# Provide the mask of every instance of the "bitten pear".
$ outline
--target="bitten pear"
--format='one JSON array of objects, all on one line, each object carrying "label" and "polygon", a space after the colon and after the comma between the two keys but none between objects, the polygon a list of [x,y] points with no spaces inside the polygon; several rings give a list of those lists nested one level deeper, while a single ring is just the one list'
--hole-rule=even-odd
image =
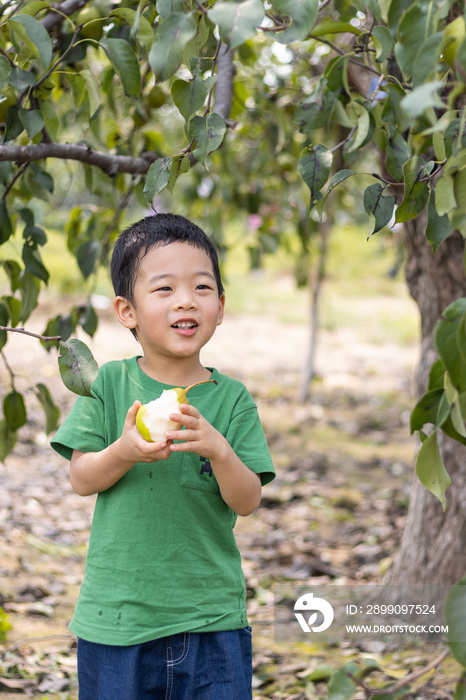
[{"label": "bitten pear", "polygon": [[193,387],[207,383],[218,383],[214,380],[205,380],[191,385],[184,389],[179,387],[163,391],[160,397],[146,404],[141,405],[136,416],[136,426],[142,437],[148,441],[157,442],[166,440],[165,433],[170,430],[176,431],[182,428],[181,424],[170,420],[168,416],[172,413],[179,413],[179,407],[181,403],[189,404],[187,394]]}]

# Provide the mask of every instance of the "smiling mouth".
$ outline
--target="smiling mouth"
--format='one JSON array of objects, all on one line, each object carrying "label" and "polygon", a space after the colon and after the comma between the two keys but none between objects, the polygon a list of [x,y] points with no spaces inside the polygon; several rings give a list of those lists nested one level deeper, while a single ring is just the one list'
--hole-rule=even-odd
[{"label": "smiling mouth", "polygon": [[172,325],[173,328],[182,329],[184,330],[196,328],[198,324],[194,322],[179,322]]}]

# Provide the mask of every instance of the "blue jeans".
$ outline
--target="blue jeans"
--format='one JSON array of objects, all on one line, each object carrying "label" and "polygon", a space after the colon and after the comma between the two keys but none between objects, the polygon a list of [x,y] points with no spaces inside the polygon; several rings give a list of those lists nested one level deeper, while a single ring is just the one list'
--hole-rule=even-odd
[{"label": "blue jeans", "polygon": [[78,639],[78,666],[79,700],[252,700],[252,660],[251,627],[243,629],[219,632],[191,633],[178,634],[140,644],[122,647],[94,643]]}]

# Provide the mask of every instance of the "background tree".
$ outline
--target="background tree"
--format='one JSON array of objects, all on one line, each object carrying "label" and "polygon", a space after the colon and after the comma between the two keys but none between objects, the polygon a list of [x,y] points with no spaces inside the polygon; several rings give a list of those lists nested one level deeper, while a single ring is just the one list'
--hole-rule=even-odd
[{"label": "background tree", "polygon": [[[66,342],[79,326],[92,337],[98,324],[91,297],[98,268],[106,260],[127,208],[136,201],[143,207],[169,205],[173,190],[188,214],[202,219],[221,249],[226,245],[222,233],[225,219],[243,214],[252,264],[259,265],[261,256],[291,245],[298,251],[297,272],[305,280],[308,255],[321,219],[338,214],[337,198],[355,190],[369,219],[369,236],[395,221],[404,231],[407,282],[421,312],[422,358],[418,375],[419,394],[430,389],[413,413],[412,426],[424,439],[418,460],[418,476],[438,500],[422,487],[414,487],[404,541],[390,578],[452,582],[464,572],[466,470],[461,465],[465,441],[464,304],[456,302],[438,328],[436,324],[447,306],[465,295],[463,260],[466,228],[465,41],[464,3],[451,0],[392,0],[385,3],[302,0],[241,1],[161,0],[146,3],[68,0],[57,6],[43,0],[4,3],[0,10],[0,72],[2,140],[0,147],[0,230],[2,283],[9,286],[0,299],[0,347],[12,383],[3,400],[4,417],[0,424],[0,457],[5,458],[28,414],[6,356],[8,332],[21,329],[35,309],[50,276],[40,253],[47,240],[47,211],[55,210],[85,281],[83,301],[48,322],[41,341],[49,348],[60,345],[64,376],[78,377],[84,392],[95,371],[76,343]],[[56,426],[57,411],[47,387],[41,384],[35,390],[46,414],[48,431]],[[91,366],[88,377],[75,371]],[[448,508],[443,511],[449,479]],[[434,425],[427,437],[424,424]]]}]

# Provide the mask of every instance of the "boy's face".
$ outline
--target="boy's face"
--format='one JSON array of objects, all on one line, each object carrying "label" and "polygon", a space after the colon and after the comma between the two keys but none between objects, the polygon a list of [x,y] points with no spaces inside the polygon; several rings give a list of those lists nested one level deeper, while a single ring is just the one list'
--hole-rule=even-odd
[{"label": "boy's face", "polygon": [[141,260],[134,288],[133,304],[119,296],[115,301],[115,308],[120,322],[128,328],[135,328],[144,353],[167,358],[198,356],[202,347],[209,341],[218,325],[222,322],[224,310],[224,295],[219,297],[211,260],[205,251],[185,243],[176,242],[151,248]]}]

